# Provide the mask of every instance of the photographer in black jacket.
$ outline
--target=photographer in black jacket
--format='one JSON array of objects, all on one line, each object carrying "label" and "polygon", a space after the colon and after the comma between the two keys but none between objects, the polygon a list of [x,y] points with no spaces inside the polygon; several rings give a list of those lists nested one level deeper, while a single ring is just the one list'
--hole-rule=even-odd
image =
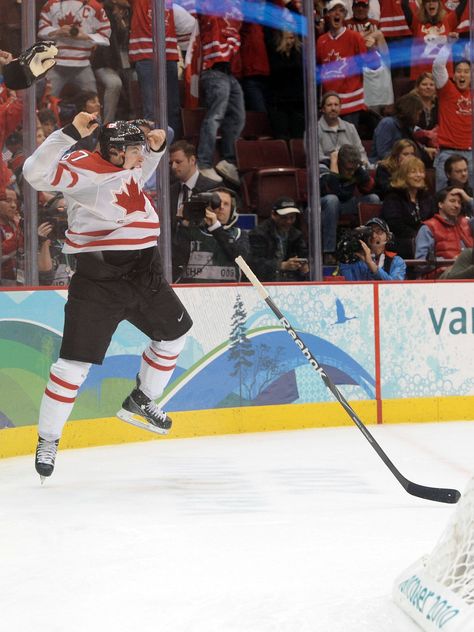
[{"label": "photographer in black jacket", "polygon": [[177,283],[209,283],[238,282],[241,278],[240,269],[235,262],[235,258],[239,256],[247,258],[249,248],[247,232],[235,226],[238,218],[234,191],[223,187],[218,187],[206,193],[195,194],[183,205],[183,216],[177,224],[175,245],[183,252],[187,249],[189,256],[186,264],[179,271],[179,277],[173,280]]},{"label": "photographer in black jacket", "polygon": [[249,235],[250,245],[250,263],[260,281],[304,281],[309,272],[308,259],[308,248],[301,231],[293,226],[300,212],[293,199],[287,197],[283,197],[276,200],[272,208],[272,212],[270,217],[251,231]]}]

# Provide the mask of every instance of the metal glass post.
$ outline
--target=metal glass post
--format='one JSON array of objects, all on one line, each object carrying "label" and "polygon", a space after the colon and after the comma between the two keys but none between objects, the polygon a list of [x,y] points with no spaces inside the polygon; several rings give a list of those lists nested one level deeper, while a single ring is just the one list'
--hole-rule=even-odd
[{"label": "metal glass post", "polygon": [[309,242],[311,276],[312,280],[321,281],[323,277],[322,262],[321,217],[319,176],[319,147],[317,127],[318,117],[316,74],[316,60],[313,0],[304,0],[303,4],[307,27],[303,42],[305,97],[305,111],[306,121],[305,140],[307,164],[307,170],[308,196],[310,243]]},{"label": "metal glass post", "polygon": [[[155,121],[160,129],[168,130],[167,96],[166,65],[165,0],[153,0],[153,21],[152,28],[154,43],[153,55],[154,85],[154,92],[155,96],[154,103]],[[169,175],[168,158],[167,153],[161,163],[156,175],[156,185],[161,234],[159,240],[164,276],[170,282],[172,278],[171,247],[171,219],[169,209],[170,194],[169,189]]]},{"label": "metal glass post", "polygon": [[[38,254],[37,213],[37,193],[24,179],[22,187],[24,210],[24,235],[25,241],[24,272],[26,285],[38,285]],[[34,83],[29,89],[22,91],[23,107],[23,145],[26,155],[31,155],[36,148],[36,88]],[[21,17],[22,35],[22,51],[35,43],[35,35],[36,13],[35,0],[23,0],[22,5]]]}]

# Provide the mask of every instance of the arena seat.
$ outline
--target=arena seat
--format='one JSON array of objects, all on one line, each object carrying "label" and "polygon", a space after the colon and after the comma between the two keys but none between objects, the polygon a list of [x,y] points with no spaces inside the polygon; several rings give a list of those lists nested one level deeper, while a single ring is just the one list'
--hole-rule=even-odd
[{"label": "arena seat", "polygon": [[300,138],[289,139],[289,146],[290,154],[293,166],[304,169],[307,165],[305,148],[304,143],[304,139]]},{"label": "arena seat", "polygon": [[382,208],[382,203],[378,203],[360,202],[358,205],[359,225],[363,225],[367,223],[366,222],[375,217],[380,217]]}]

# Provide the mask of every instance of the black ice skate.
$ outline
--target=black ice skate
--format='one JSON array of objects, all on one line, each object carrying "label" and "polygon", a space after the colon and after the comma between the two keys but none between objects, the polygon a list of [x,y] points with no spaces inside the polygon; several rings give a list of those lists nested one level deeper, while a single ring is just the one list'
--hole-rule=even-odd
[{"label": "black ice skate", "polygon": [[126,422],[136,426],[158,434],[167,434],[170,430],[172,425],[172,421],[165,412],[160,409],[156,404],[139,389],[139,381],[137,377],[138,385],[124,401],[121,409],[116,413],[117,417]]},{"label": "black ice skate", "polygon": [[36,470],[40,476],[41,482],[43,484],[45,478],[51,476],[54,469],[56,456],[59,442],[59,439],[53,441],[49,441],[39,436],[36,450],[35,465]]}]

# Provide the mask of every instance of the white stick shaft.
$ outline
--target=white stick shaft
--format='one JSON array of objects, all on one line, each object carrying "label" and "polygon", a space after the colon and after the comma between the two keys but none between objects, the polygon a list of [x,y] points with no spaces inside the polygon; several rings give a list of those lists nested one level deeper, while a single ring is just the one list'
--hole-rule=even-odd
[{"label": "white stick shaft", "polygon": [[268,292],[265,289],[256,276],[242,257],[243,256],[238,256],[235,260],[236,263],[252,284],[255,288],[263,300],[266,300],[269,296]]}]

